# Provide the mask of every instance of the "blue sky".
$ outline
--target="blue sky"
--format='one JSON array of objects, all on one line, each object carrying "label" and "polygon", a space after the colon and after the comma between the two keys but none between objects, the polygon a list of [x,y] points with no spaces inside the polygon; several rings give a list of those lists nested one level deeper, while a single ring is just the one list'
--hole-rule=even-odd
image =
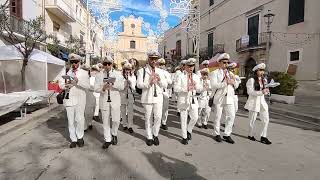
[{"label": "blue sky", "polygon": [[[122,11],[114,12],[111,13],[111,18],[114,20],[119,20],[122,15],[127,16],[131,15],[132,14],[138,17],[140,16],[143,17],[144,21],[150,23],[153,30],[156,31],[157,29],[157,24],[160,18],[160,12],[154,9],[150,6],[150,0],[122,0],[123,9]],[[179,23],[179,19],[175,16],[169,15],[167,19],[167,23],[168,22],[170,27],[174,27],[175,26]],[[166,8],[167,12],[169,12],[170,5],[170,0],[163,0],[164,7]],[[145,29],[144,32],[146,34]]]}]

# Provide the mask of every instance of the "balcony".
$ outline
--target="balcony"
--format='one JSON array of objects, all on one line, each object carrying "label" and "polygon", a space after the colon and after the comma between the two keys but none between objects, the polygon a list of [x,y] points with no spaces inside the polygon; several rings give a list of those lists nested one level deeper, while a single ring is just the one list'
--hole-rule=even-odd
[{"label": "balcony", "polygon": [[239,52],[243,52],[251,50],[266,49],[267,42],[268,38],[268,34],[266,33],[260,33],[256,35],[253,35],[241,38],[237,40],[236,41],[236,51]]},{"label": "balcony", "polygon": [[70,4],[67,3],[63,0],[46,0],[45,8],[50,12],[54,14],[62,20],[66,22],[74,22],[76,21],[74,12]]}]

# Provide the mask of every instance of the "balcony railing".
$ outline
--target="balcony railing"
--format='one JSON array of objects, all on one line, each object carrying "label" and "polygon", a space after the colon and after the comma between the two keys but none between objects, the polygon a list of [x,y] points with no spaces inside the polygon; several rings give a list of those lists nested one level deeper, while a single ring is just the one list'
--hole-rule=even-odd
[{"label": "balcony railing", "polygon": [[72,6],[63,0],[46,0],[45,8],[49,11],[57,16],[63,20],[67,22],[75,22],[75,14],[73,8],[72,10]]},{"label": "balcony railing", "polygon": [[258,34],[249,36],[245,38],[241,38],[237,40],[236,41],[236,51],[239,52],[254,49],[266,48],[267,43],[268,35],[267,33],[260,33]]}]

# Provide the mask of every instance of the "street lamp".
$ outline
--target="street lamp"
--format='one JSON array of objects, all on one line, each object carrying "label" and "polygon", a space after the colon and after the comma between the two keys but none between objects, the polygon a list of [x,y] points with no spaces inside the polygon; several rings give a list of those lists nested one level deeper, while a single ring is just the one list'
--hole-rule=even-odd
[{"label": "street lamp", "polygon": [[270,27],[273,22],[275,16],[276,15],[270,12],[272,11],[268,10],[268,13],[263,16],[266,24],[267,26],[267,35],[268,35],[267,39],[266,56],[265,63],[267,67],[268,69],[269,67],[269,60],[270,48],[271,36],[271,32]]}]

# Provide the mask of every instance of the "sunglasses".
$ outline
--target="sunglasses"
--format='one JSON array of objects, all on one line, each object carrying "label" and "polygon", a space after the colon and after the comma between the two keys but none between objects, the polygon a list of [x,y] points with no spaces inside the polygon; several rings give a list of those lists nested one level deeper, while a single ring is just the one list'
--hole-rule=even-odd
[{"label": "sunglasses", "polygon": [[229,62],[224,61],[220,63],[226,64],[229,64]]},{"label": "sunglasses", "polygon": [[263,69],[258,69],[258,71],[266,71]]},{"label": "sunglasses", "polygon": [[188,67],[194,67],[196,65],[188,65]]},{"label": "sunglasses", "polygon": [[109,62],[106,63],[103,63],[103,66],[111,66],[113,64]]},{"label": "sunglasses", "polygon": [[73,60],[72,61],[71,59],[70,64],[76,64],[80,61]]}]

